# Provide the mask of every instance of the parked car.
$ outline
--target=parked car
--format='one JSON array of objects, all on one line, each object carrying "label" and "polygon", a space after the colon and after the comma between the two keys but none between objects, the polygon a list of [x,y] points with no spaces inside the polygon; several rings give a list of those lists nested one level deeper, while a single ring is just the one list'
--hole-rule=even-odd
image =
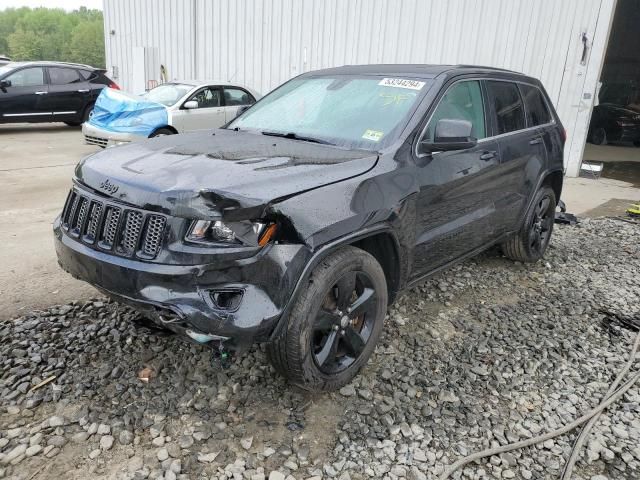
[{"label": "parked car", "polygon": [[220,127],[234,118],[240,108],[253,104],[261,95],[246,87],[221,81],[176,81],[160,85],[141,96],[127,94],[123,92],[114,92],[106,89],[99,98],[89,121],[82,126],[86,142],[104,147],[127,143],[143,139],[192,131],[200,129],[210,129]]},{"label": "parked car", "polygon": [[0,67],[0,123],[27,122],[35,123],[46,122],[64,122],[71,126],[78,126],[87,119],[100,92],[104,87],[119,88],[116,84],[105,75],[105,70],[79,64],[55,62],[12,62]]},{"label": "parked car", "polygon": [[4,56],[0,56],[0,66],[3,66],[11,62],[11,59],[8,57]]},{"label": "parked car", "polygon": [[588,139],[592,144],[603,145],[608,143],[627,142],[633,143],[635,147],[640,147],[640,90],[634,82],[605,82],[602,87],[599,96],[599,104],[594,107],[588,133]]},{"label": "parked car", "polygon": [[74,276],[88,282],[116,300],[133,306],[158,323],[197,342],[229,350],[254,342],[265,342],[272,364],[293,383],[310,390],[335,390],[350,381],[371,355],[380,336],[387,307],[406,288],[493,245],[500,244],[507,258],[532,263],[543,257],[553,231],[555,206],[562,189],[565,132],[540,81],[514,72],[470,66],[372,65],[341,67],[306,73],[289,81],[245,111],[223,129],[158,138],[96,153],[79,163],[66,204],[54,224],[55,244],[60,265]]}]

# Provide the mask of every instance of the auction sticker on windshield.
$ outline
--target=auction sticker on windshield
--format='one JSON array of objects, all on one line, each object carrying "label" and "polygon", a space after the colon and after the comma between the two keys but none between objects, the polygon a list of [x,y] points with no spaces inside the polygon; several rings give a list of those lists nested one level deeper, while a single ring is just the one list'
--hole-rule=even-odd
[{"label": "auction sticker on windshield", "polygon": [[425,83],[425,82],[415,80],[396,78],[384,78],[377,84],[382,86],[397,87],[410,89],[415,90],[421,90]]},{"label": "auction sticker on windshield", "polygon": [[363,139],[369,140],[377,142],[382,138],[384,134],[383,132],[369,129],[368,128],[362,136]]}]

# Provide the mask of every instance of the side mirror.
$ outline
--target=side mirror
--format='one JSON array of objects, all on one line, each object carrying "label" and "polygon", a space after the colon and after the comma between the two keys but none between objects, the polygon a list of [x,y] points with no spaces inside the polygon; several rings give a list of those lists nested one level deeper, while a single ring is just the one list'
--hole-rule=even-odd
[{"label": "side mirror", "polygon": [[11,86],[11,81],[9,80],[1,80],[0,83],[0,88],[4,89]]},{"label": "side mirror", "polygon": [[419,146],[421,153],[429,153],[439,151],[464,150],[474,147],[477,143],[477,139],[471,136],[472,128],[472,123],[466,120],[446,119],[440,119],[436,126],[434,140],[429,142],[429,140],[421,142]]},{"label": "side mirror", "polygon": [[183,106],[186,109],[195,109],[199,108],[199,105],[197,101],[195,100],[191,100],[186,102],[185,102]]},{"label": "side mirror", "polygon": [[236,113],[236,118],[246,111],[252,106],[250,105],[245,105],[238,108],[238,109]]}]

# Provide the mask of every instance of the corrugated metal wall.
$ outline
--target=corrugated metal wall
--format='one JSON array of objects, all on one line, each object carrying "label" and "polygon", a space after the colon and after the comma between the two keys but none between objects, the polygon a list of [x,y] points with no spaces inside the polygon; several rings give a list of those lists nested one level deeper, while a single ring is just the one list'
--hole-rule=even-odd
[{"label": "corrugated metal wall", "polygon": [[[107,67],[118,66],[121,85],[126,89],[130,83],[131,49],[136,46],[155,46],[159,48],[160,62],[168,68],[169,78],[213,78],[237,81],[265,93],[298,73],[320,68],[348,64],[379,63],[456,63],[487,65],[511,69],[538,77],[543,81],[571,135],[582,110],[591,108],[591,102],[584,103],[582,97],[585,90],[594,91],[605,51],[588,50],[585,63],[581,63],[583,51],[582,32],[587,35],[587,46],[598,46],[598,34],[606,40],[615,0],[259,0],[105,0],[105,32],[107,44]],[[585,85],[589,69],[597,69],[595,80]]]}]

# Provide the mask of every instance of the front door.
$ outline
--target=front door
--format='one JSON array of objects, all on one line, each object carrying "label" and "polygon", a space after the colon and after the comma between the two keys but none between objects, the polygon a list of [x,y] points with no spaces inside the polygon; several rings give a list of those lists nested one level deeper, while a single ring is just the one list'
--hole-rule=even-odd
[{"label": "front door", "polygon": [[449,87],[427,124],[421,140],[433,140],[437,122],[442,119],[457,119],[472,122],[472,135],[478,139],[478,144],[473,148],[461,151],[438,152],[417,158],[414,173],[420,185],[416,206],[416,240],[411,278],[416,279],[490,242],[495,238],[497,218],[495,200],[501,186],[498,168],[500,164],[498,142],[489,137],[490,133],[485,107],[485,97],[480,80],[463,80],[455,83]]},{"label": "front door", "polygon": [[0,121],[5,122],[35,122],[40,121],[47,122],[51,120],[51,111],[47,105],[46,99],[48,91],[43,67],[30,67],[21,69],[6,76],[3,80],[10,82],[10,85],[0,89]]},{"label": "front door", "polygon": [[220,88],[216,87],[203,87],[187,99],[187,101],[196,101],[198,104],[197,108],[186,109],[182,105],[179,110],[173,111],[171,123],[180,133],[189,131],[218,128],[226,123],[224,110],[221,99],[222,94]]}]

